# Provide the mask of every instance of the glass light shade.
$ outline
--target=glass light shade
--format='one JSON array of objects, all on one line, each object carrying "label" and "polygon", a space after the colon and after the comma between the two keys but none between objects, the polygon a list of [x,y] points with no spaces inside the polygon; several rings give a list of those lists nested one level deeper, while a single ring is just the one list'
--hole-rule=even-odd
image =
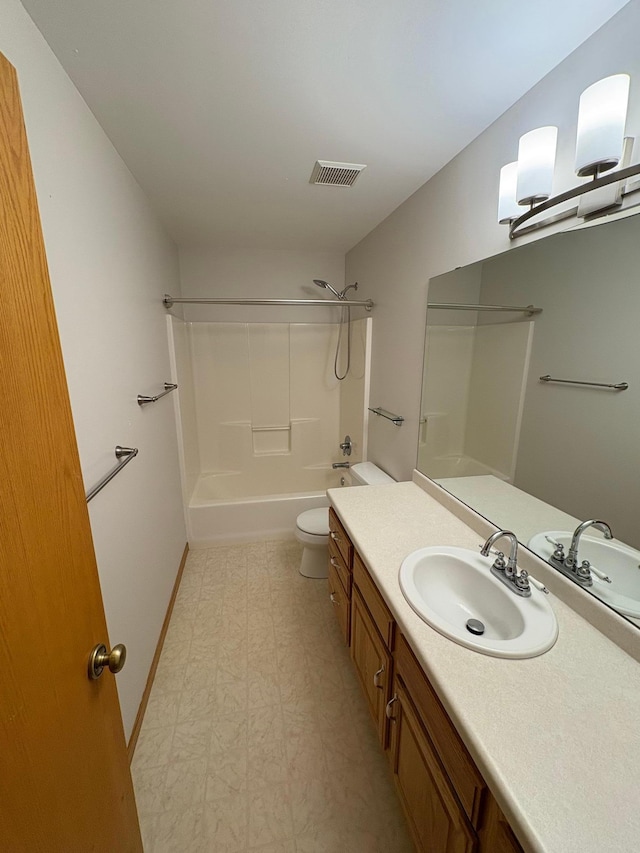
[{"label": "glass light shade", "polygon": [[598,81],[584,91],[580,98],[578,119],[575,168],[577,175],[582,177],[597,174],[614,168],[619,162],[622,156],[624,131],[627,111],[630,77],[626,74],[617,74]]},{"label": "glass light shade", "polygon": [[519,140],[516,197],[519,205],[528,205],[546,200],[551,194],[555,162],[557,138],[557,126],[545,126],[531,131],[523,135]]},{"label": "glass light shade", "polygon": [[516,187],[518,163],[515,161],[502,167],[500,171],[498,214],[498,220],[500,224],[509,224],[516,218],[521,215],[522,211],[516,200]]}]

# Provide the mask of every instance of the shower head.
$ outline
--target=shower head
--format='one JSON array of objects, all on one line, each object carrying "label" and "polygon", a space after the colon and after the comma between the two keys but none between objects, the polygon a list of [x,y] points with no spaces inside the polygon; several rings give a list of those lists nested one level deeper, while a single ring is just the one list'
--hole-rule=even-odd
[{"label": "shower head", "polygon": [[318,286],[327,289],[331,291],[337,299],[343,299],[344,297],[339,293],[327,282],[323,280],[314,279],[313,283]]}]

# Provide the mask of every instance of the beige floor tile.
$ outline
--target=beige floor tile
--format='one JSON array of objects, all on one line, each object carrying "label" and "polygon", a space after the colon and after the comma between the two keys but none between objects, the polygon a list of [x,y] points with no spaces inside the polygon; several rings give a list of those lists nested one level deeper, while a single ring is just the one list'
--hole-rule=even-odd
[{"label": "beige floor tile", "polygon": [[174,726],[169,726],[153,729],[148,729],[143,725],[136,747],[133,762],[135,769],[145,769],[153,767],[162,767],[168,763],[174,731]]},{"label": "beige floor tile", "polygon": [[265,708],[250,708],[247,713],[247,730],[248,746],[250,750],[261,746],[266,742],[284,739],[284,724],[281,707],[278,705]]},{"label": "beige floor tile", "polygon": [[254,745],[248,752],[247,759],[247,786],[250,791],[257,791],[265,787],[285,784],[289,779],[289,773],[287,755],[283,740],[270,740],[258,745]]},{"label": "beige floor tile", "polygon": [[196,719],[177,724],[175,728],[170,756],[170,762],[178,762],[196,759],[208,756],[210,752],[214,722],[212,718],[207,717],[200,719]]},{"label": "beige floor tile", "polygon": [[202,833],[203,839],[207,845],[206,849],[212,853],[245,853],[247,841],[247,805],[246,794],[243,793],[205,803],[202,814]]},{"label": "beige floor tile", "polygon": [[240,748],[210,755],[207,770],[205,799],[209,802],[215,800],[222,799],[245,792],[247,788],[247,748]]},{"label": "beige floor tile", "polygon": [[381,752],[348,652],[341,640],[327,596],[326,582],[302,578],[298,572],[301,550],[297,542],[276,540],[214,548],[190,553],[132,768],[147,853],[179,850],[183,853],[315,853],[406,853],[412,849],[384,756]]},{"label": "beige floor tile", "polygon": [[158,690],[155,684],[154,684],[145,713],[145,730],[176,724],[178,709],[181,697],[181,692],[170,692]]},{"label": "beige floor tile", "polygon": [[177,810],[168,810],[159,815],[155,819],[153,830],[151,851],[145,851],[149,853],[198,853],[204,849],[201,845],[202,833],[202,807],[191,807]]},{"label": "beige floor tile", "polygon": [[232,714],[218,715],[214,718],[211,734],[210,750],[211,754],[217,754],[229,750],[248,748],[248,724],[247,715]]},{"label": "beige floor tile", "polygon": [[264,788],[259,791],[249,792],[247,796],[248,816],[248,835],[247,839],[249,846],[263,845],[293,839],[294,835],[288,784],[283,784]]},{"label": "beige floor tile", "polygon": [[155,815],[164,810],[162,802],[167,766],[160,768],[155,767],[143,769],[132,768],[132,776],[134,784],[136,802],[139,816]]},{"label": "beige floor tile", "polygon": [[163,796],[163,807],[168,811],[191,808],[200,804],[204,799],[205,782],[208,762],[206,756],[186,761],[174,761],[169,764],[166,775]]}]

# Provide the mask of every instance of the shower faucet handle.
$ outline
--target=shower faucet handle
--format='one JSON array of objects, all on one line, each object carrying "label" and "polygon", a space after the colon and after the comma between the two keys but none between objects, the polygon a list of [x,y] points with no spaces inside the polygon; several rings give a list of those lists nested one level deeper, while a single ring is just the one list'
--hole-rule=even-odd
[{"label": "shower faucet handle", "polygon": [[342,449],[343,456],[350,456],[352,451],[352,441],[350,436],[346,434],[344,441],[339,444],[341,451]]}]

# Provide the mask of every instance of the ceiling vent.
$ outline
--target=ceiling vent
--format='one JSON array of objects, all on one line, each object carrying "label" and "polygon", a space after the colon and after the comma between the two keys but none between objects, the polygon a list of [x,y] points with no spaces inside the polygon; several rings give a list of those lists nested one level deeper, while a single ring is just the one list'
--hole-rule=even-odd
[{"label": "ceiling vent", "polygon": [[310,184],[317,184],[329,186],[338,186],[351,187],[355,182],[359,174],[367,166],[358,164],[344,163],[317,160],[313,169],[310,180]]}]

